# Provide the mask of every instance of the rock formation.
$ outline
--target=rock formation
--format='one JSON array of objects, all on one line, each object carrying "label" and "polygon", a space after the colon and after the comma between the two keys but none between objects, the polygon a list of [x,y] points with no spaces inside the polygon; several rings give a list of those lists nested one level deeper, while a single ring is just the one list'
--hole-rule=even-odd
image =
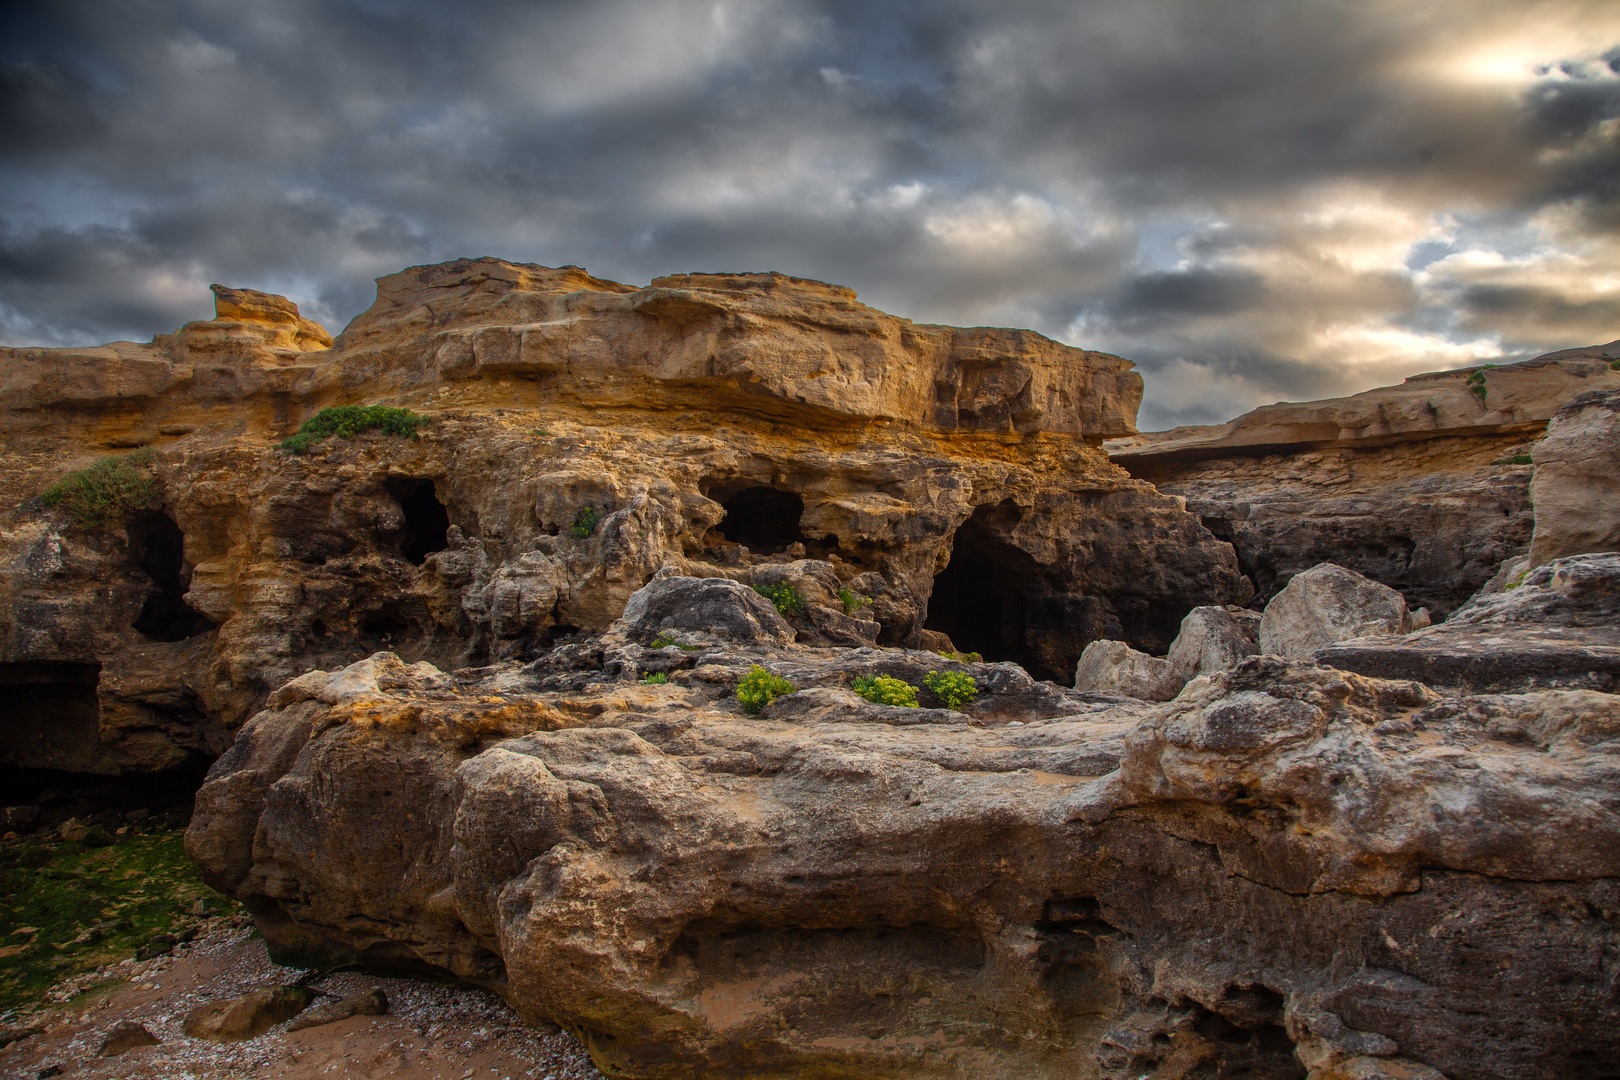
[{"label": "rock formation", "polygon": [[[1240,596],[1234,555],[1173,500],[1111,465],[1095,444],[1131,430],[1141,382],[1123,359],[1062,346],[1029,332],[920,326],[865,307],[846,289],[775,275],[690,275],[635,289],[584,274],[482,259],[414,269],[380,280],[377,303],[331,343],[283,298],[217,288],[219,317],[142,345],[0,351],[5,405],[0,481],[0,679],[23,696],[22,720],[4,733],[0,762],[99,772],[159,770],[218,755],[272,688],[311,668],[342,666],[382,648],[449,668],[535,654],[571,634],[604,630],[659,568],[799,589],[807,603],[794,628],[805,642],[918,644],[924,636],[1066,678],[1089,639],[1118,637],[1162,652],[1187,608]],[[158,493],[120,524],[90,529],[35,500],[68,469],[138,446]],[[426,418],[414,440],[375,434],[320,443],[302,456],[275,447],[320,406],[351,403],[408,407]]]},{"label": "rock formation", "polygon": [[[562,270],[477,259],[381,278],[377,303],[333,340],[280,297],[216,287],[218,317],[142,345],[7,351],[0,473],[0,675],[12,702],[0,764],[105,773],[158,771],[217,756],[197,797],[186,848],[212,885],[242,900],[284,960],[444,972],[503,994],[530,1020],[568,1025],[615,1076],[1407,1080],[1605,1080],[1619,1056],[1620,747],[1620,559],[1601,516],[1575,510],[1613,443],[1619,377],[1600,348],[1479,372],[1440,373],[1357,398],[1261,410],[1220,429],[1140,437],[1131,430],[1141,385],[1125,361],[1015,331],[918,326],[860,305],[847,289],[774,275],[680,275],[640,289]],[[324,405],[410,408],[416,437],[373,431],[292,451],[277,445]],[[51,484],[118,449],[133,452],[80,476],[79,504]],[[878,676],[916,688],[916,706],[872,700]],[[774,699],[738,697],[758,668],[779,681]],[[1451,614],[1437,626],[1409,620],[1408,601]]]},{"label": "rock formation", "polygon": [[1431,373],[1347,398],[1266,406],[1222,425],[1123,437],[1107,443],[1112,460],[1169,494],[1181,496],[1212,532],[1234,544],[1244,574],[1254,582],[1256,604],[1267,602],[1293,575],[1326,560],[1402,591],[1413,608],[1426,607],[1440,617],[1454,610],[1494,574],[1501,563],[1529,546],[1531,530],[1531,444],[1555,414],[1580,393],[1620,390],[1619,341],[1605,346],[1571,350],[1511,365]]}]

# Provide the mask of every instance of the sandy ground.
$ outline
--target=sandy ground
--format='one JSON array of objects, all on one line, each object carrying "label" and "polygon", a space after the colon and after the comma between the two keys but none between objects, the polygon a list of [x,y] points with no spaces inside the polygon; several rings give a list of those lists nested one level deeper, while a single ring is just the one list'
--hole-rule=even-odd
[{"label": "sandy ground", "polygon": [[[272,964],[262,942],[228,920],[215,919],[204,935],[170,955],[145,962],[124,961],[55,988],[46,1000],[66,1001],[23,1021],[47,1030],[0,1050],[0,1078],[20,1080],[54,1076],[96,1078],[184,1078],[200,1080],[252,1077],[286,1077],[298,1080],[387,1077],[402,1080],[601,1080],[580,1044],[565,1032],[528,1029],[500,999],[481,991],[433,983],[339,973],[311,984],[339,998],[380,986],[390,1002],[389,1015],[356,1017],[287,1034],[285,1023],[250,1041],[220,1044],[188,1038],[180,1030],[185,1017],[195,1006],[264,987],[294,982],[304,973]],[[109,1029],[126,1018],[143,1024],[162,1043],[106,1059],[97,1054]],[[94,988],[73,997],[87,983]]]}]

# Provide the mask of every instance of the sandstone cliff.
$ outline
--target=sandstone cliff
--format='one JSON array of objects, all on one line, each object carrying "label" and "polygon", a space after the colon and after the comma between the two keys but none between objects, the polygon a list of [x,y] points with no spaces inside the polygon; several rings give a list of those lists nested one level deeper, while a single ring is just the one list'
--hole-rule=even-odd
[{"label": "sandstone cliff", "polygon": [[[332,342],[283,298],[217,287],[218,316],[142,345],[1,351],[0,678],[39,702],[70,701],[71,725],[45,704],[29,705],[2,752],[10,764],[94,771],[151,770],[218,754],[273,687],[311,668],[340,666],[383,648],[450,668],[530,655],[569,633],[604,629],[658,569],[798,588],[810,603],[796,624],[804,642],[910,644],[945,641],[1066,678],[1087,640],[1110,636],[1163,650],[1188,607],[1237,599],[1240,585],[1232,552],[1172,500],[1110,465],[1096,443],[1130,432],[1142,384],[1123,359],[1062,346],[1030,332],[919,326],[860,305],[848,289],[774,275],[688,275],[634,289],[583,273],[483,259],[413,269],[380,280],[377,302]],[[36,498],[68,470],[136,446],[158,492],[123,521],[91,529]],[[408,407],[426,418],[415,440],[377,434],[320,443],[300,457],[275,447],[320,406],[354,403]]]},{"label": "sandstone cliff", "polygon": [[1182,497],[1210,531],[1232,543],[1259,605],[1276,593],[1290,576],[1322,560],[1341,564],[1404,592],[1410,601],[1443,617],[1492,577],[1503,560],[1525,552],[1531,541],[1531,445],[1556,412],[1581,393],[1620,389],[1620,373],[1610,366],[1620,355],[1619,343],[1567,351],[1512,365],[1431,373],[1346,398],[1265,406],[1226,424],[1122,437],[1107,443],[1111,459],[1164,492]]}]

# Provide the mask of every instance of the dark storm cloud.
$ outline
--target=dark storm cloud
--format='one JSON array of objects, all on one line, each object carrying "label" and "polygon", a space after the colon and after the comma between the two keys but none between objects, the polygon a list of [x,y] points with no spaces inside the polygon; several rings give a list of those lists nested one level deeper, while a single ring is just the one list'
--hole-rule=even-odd
[{"label": "dark storm cloud", "polygon": [[287,292],[334,330],[370,302],[372,278],[412,263],[481,254],[587,268],[629,282],[689,269],[773,269],[854,285],[869,302],[926,321],[1013,323],[1139,359],[1150,380],[1144,423],[1215,418],[1282,395],[1337,392],[1511,348],[1576,345],[1599,332],[1614,311],[1614,287],[1595,286],[1620,250],[1619,19],[1605,4],[1468,0],[1429,4],[1059,2],[610,0],[589,4],[488,0],[474,8],[418,0],[68,1],[0,15],[0,335],[11,343],[82,343],[162,332],[207,312],[208,281]]}]

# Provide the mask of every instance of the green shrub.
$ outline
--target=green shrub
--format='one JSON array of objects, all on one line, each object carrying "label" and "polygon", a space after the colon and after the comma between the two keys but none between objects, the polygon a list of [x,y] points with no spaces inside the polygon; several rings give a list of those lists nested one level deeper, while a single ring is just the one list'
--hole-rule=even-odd
[{"label": "green shrub", "polygon": [[159,495],[159,484],[151,469],[153,451],[142,449],[126,455],[104,458],[83,469],[71,472],[46,489],[40,496],[46,506],[59,506],[85,527],[102,527],[115,524],[146,506]]},{"label": "green shrub", "polygon": [[677,641],[673,635],[667,631],[662,631],[653,640],[650,647],[654,649],[661,649],[679,645]]},{"label": "green shrub", "polygon": [[282,441],[279,448],[293,455],[305,453],[316,443],[330,437],[348,438],[369,430],[378,430],[388,434],[411,438],[417,438],[417,430],[424,418],[408,409],[383,406],[359,406],[350,405],[324,408],[304,422],[297,433]]},{"label": "green shrub", "polygon": [[1620,358],[1615,360],[1612,360],[1610,364],[1611,370],[1620,371]]},{"label": "green shrub", "polygon": [[907,707],[918,707],[917,689],[904,681],[889,676],[875,675],[857,677],[850,686],[860,697],[877,704]]},{"label": "green shrub", "polygon": [[978,652],[970,652],[966,653],[945,651],[941,651],[937,654],[943,658],[956,661],[962,663],[982,663],[983,659],[982,654]]},{"label": "green shrub", "polygon": [[839,590],[837,595],[842,603],[846,616],[854,616],[861,608],[872,604],[872,599],[855,593],[846,588]]},{"label": "green shrub", "polygon": [[963,672],[932,672],[925,679],[926,686],[947,708],[957,709],[973,700],[978,695],[978,687],[975,679]]},{"label": "green shrub", "polygon": [[1494,368],[1494,364],[1486,364],[1470,373],[1465,379],[1465,383],[1483,405],[1486,401],[1487,393],[1486,370]]},{"label": "green shrub", "polygon": [[640,681],[642,685],[666,685],[669,681],[668,674],[663,672],[656,672],[645,675]]},{"label": "green shrub", "polygon": [[1526,465],[1533,464],[1533,457],[1529,454],[1516,454],[1503,459],[1497,464],[1512,465]]},{"label": "green shrub", "polygon": [[594,505],[587,505],[578,512],[571,526],[571,534],[577,539],[585,539],[594,534],[598,525],[602,519],[603,515]]},{"label": "green shrub", "polygon": [[804,615],[806,611],[804,599],[799,590],[785,583],[776,585],[753,585],[753,590],[770,600],[777,611],[784,616]]},{"label": "green shrub", "polygon": [[754,665],[738,684],[737,697],[747,714],[756,714],[777,698],[794,693],[797,688],[790,682],[769,672],[759,665]]}]

